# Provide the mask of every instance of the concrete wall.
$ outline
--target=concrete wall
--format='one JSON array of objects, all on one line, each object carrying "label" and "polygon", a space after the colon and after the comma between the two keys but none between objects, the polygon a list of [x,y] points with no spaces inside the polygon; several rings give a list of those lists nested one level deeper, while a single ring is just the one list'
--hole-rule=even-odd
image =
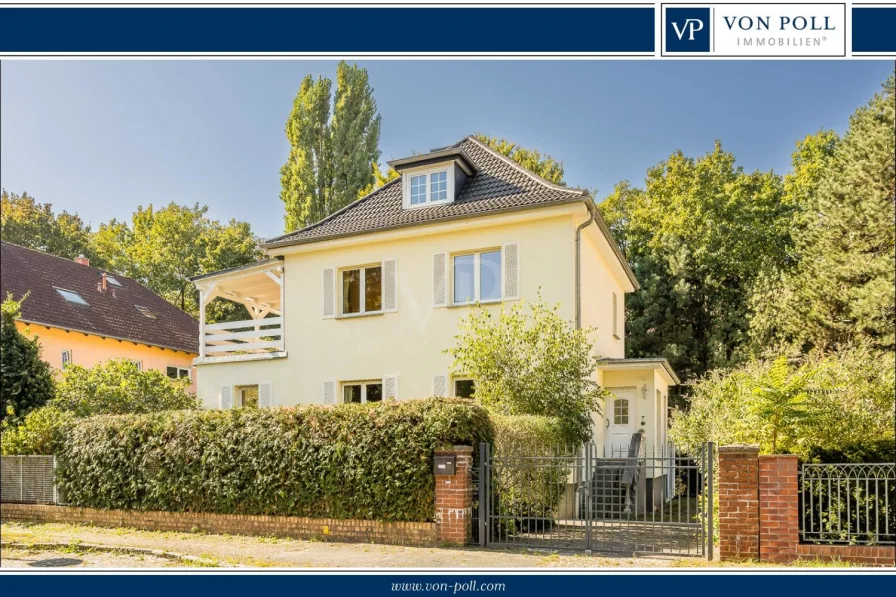
[{"label": "concrete wall", "polygon": [[62,369],[62,352],[70,349],[72,356],[72,363],[88,368],[113,358],[136,360],[141,362],[144,370],[155,369],[165,373],[168,366],[173,366],[192,369],[191,376],[192,382],[191,391],[195,391],[196,369],[191,365],[197,354],[178,351],[126,341],[107,338],[35,324],[26,324],[17,320],[16,324],[20,331],[37,337],[42,349],[41,358],[56,369]]}]

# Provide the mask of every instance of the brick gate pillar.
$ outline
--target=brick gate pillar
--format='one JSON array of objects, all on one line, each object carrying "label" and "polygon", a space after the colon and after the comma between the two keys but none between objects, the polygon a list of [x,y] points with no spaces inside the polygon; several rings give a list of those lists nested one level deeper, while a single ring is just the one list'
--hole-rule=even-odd
[{"label": "brick gate pillar", "polygon": [[723,446],[719,448],[719,552],[721,560],[739,560],[748,559],[759,560],[759,479],[758,446],[742,446]]},{"label": "brick gate pillar", "polygon": [[794,455],[761,455],[759,459],[760,532],[760,560],[775,563],[789,563],[797,559],[799,539],[798,500],[798,457]]},{"label": "brick gate pillar", "polygon": [[443,544],[454,545],[463,545],[472,541],[472,482],[473,448],[469,446],[456,446],[435,450],[435,456],[455,456],[455,474],[435,474],[435,509],[438,541]]}]

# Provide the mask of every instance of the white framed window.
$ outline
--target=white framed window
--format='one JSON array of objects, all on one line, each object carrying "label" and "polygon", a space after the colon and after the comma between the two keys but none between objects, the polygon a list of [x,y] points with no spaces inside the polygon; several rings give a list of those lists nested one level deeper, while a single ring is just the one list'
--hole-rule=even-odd
[{"label": "white framed window", "polygon": [[342,303],[342,309],[341,314],[345,316],[378,313],[383,312],[383,287],[382,264],[371,266],[343,269],[340,276]]},{"label": "white framed window", "polygon": [[466,378],[454,378],[453,383],[454,397],[465,398],[473,398],[475,391],[475,383],[472,379]]},{"label": "white framed window", "polygon": [[142,371],[142,361],[138,360],[133,360],[129,359],[128,361],[134,365],[138,371]]},{"label": "white framed window", "polygon": [[186,378],[189,379],[191,378],[191,372],[189,368],[185,368],[176,366],[166,366],[166,374],[169,378],[176,379]]},{"label": "white framed window", "polygon": [[64,368],[72,363],[72,350],[66,349],[61,351],[61,360],[62,368]]},{"label": "white framed window", "polygon": [[422,170],[417,170],[407,173],[403,178],[404,208],[424,207],[429,205],[447,203],[453,201],[454,187],[454,164],[447,165],[443,164],[439,166]]},{"label": "white framed window", "polygon": [[447,201],[447,170],[432,173],[429,175],[430,185],[430,192],[429,199],[431,203],[435,203]]},{"label": "white framed window", "polygon": [[627,399],[619,398],[614,399],[614,409],[613,414],[614,420],[614,424],[619,425],[628,425],[629,421],[629,402]]},{"label": "white framed window", "polygon": [[343,404],[360,403],[358,404],[381,402],[383,398],[383,385],[382,380],[375,380],[371,381],[364,381],[342,382]]},{"label": "white framed window", "polygon": [[480,302],[496,302],[502,300],[502,268],[501,249],[454,255],[452,259],[453,281],[452,287],[453,293],[453,304],[457,305],[470,304]]},{"label": "white framed window", "polygon": [[412,176],[410,180],[410,205],[419,205],[427,203],[427,175],[423,174],[422,175]]},{"label": "white framed window", "polygon": [[54,287],[57,292],[68,302],[74,304],[84,306],[89,306],[89,303],[80,296],[77,292],[56,287]]},{"label": "white framed window", "polygon": [[244,385],[234,387],[235,401],[234,407],[245,408],[259,408],[259,385]]}]

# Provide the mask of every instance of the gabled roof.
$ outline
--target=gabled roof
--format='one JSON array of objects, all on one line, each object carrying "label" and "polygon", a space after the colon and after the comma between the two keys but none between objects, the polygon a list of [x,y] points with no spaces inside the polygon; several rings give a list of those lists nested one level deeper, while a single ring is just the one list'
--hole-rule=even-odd
[{"label": "gabled roof", "polygon": [[267,240],[261,245],[266,248],[294,245],[441,221],[573,202],[592,201],[585,191],[563,187],[544,180],[470,136],[456,144],[434,152],[450,154],[452,150],[460,150],[470,159],[477,170],[452,203],[412,209],[403,209],[400,178],[393,180],[373,192],[322,220],[301,230]]},{"label": "gabled roof", "polygon": [[[192,353],[198,353],[198,321],[135,281],[119,274],[108,272],[120,285],[107,284],[106,292],[99,289],[104,271],[99,269],[6,242],[0,242],[0,295],[4,300],[9,292],[17,299],[29,292],[28,298],[22,303],[22,321]],[[56,289],[77,293],[88,305],[79,305],[66,300]],[[138,306],[153,314],[155,318],[148,317],[138,310]]]}]

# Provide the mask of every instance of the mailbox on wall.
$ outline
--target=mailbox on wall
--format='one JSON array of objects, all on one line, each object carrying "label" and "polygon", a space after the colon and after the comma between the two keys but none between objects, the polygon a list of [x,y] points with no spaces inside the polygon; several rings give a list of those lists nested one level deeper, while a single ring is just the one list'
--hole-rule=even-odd
[{"label": "mailbox on wall", "polygon": [[434,474],[439,475],[455,475],[455,455],[434,456]]}]

